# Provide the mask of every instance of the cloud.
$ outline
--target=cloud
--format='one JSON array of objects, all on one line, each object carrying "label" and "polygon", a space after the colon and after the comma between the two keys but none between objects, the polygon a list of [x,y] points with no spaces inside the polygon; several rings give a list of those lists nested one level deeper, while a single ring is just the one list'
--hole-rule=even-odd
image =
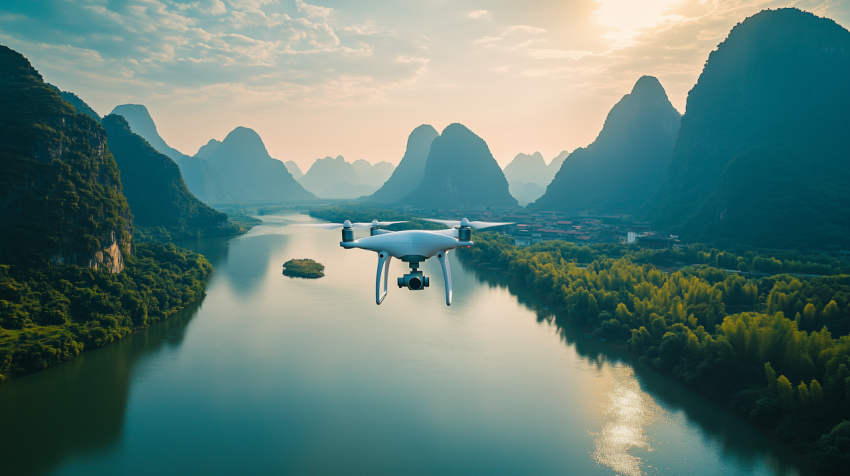
[{"label": "cloud", "polygon": [[504,35],[516,34],[527,33],[543,33],[547,31],[547,30],[540,28],[533,27],[526,25],[514,25],[508,27],[503,30]]},{"label": "cloud", "polygon": [[184,11],[182,10],[194,9],[201,13],[213,15],[221,15],[226,13],[227,11],[225,4],[220,0],[202,0],[186,3],[176,1],[169,1],[168,3],[179,10]]},{"label": "cloud", "polygon": [[485,36],[487,37],[478,38],[471,43],[476,44],[485,44],[490,43],[501,40],[503,39],[499,37]]},{"label": "cloud", "polygon": [[373,35],[381,33],[375,24],[374,20],[368,20],[366,23],[346,26],[344,26],[338,30],[340,30],[350,34],[357,35],[366,36]]},{"label": "cloud", "polygon": [[314,18],[326,18],[331,15],[335,11],[331,8],[307,4],[302,0],[295,0],[298,10],[304,13],[309,17]]},{"label": "cloud", "polygon": [[538,59],[547,59],[564,58],[579,59],[594,53],[588,51],[569,50],[549,49],[530,49],[526,53],[533,58]]},{"label": "cloud", "polygon": [[468,15],[470,18],[474,18],[474,19],[487,17],[490,13],[486,10],[477,10],[469,13]]}]

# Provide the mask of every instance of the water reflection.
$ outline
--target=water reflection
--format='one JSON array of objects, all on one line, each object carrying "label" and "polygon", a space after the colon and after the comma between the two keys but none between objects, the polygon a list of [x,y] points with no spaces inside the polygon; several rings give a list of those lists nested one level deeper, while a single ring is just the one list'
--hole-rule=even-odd
[{"label": "water reflection", "polygon": [[175,315],[142,331],[105,347],[84,353],[68,362],[35,374],[23,377],[0,387],[0,457],[4,475],[34,475],[47,473],[71,454],[103,454],[119,443],[124,423],[129,391],[136,365],[149,354],[173,350],[182,344],[187,327],[202,305],[202,301],[197,301]]},{"label": "water reflection", "polygon": [[652,451],[647,430],[651,424],[665,416],[666,412],[655,402],[653,398],[641,389],[631,367],[619,364],[614,366],[605,366],[602,372],[609,387],[605,392],[605,400],[598,402],[595,412],[606,417],[601,431],[594,434],[595,451],[593,456],[596,461],[613,469],[618,473],[630,476],[643,475],[641,459],[631,453],[636,449]]}]

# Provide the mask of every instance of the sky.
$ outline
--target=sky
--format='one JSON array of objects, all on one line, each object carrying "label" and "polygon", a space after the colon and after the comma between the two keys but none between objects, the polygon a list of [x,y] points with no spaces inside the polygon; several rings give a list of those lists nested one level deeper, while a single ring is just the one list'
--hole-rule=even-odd
[{"label": "sky", "polygon": [[408,134],[419,124],[430,124],[440,131],[452,122],[463,123],[487,142],[496,160],[504,167],[519,153],[541,152],[548,162],[561,151],[589,145],[600,131],[610,108],[644,75],[657,76],[677,110],[685,112],[687,94],[696,82],[708,55],[738,22],[766,8],[798,7],[850,27],[850,0],[481,0],[475,1],[325,0],[176,0],[3,0],[0,4],[0,43],[24,54],[49,83],[78,95],[103,116],[122,103],[145,104],[167,144],[191,156],[211,138],[221,140],[238,125],[257,130],[273,158],[295,161],[304,171],[319,157],[343,155],[348,160],[387,161],[397,165],[403,155]]}]

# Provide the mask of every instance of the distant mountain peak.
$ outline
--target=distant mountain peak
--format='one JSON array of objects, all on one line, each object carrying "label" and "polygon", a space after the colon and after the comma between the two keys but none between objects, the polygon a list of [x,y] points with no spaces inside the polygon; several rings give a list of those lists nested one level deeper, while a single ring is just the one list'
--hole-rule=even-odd
[{"label": "distant mountain peak", "polygon": [[646,75],[639,78],[635,84],[630,94],[642,96],[658,96],[667,98],[666,92],[660,82],[656,77]]},{"label": "distant mountain peak", "polygon": [[405,196],[418,186],[422,181],[431,145],[434,139],[440,135],[431,125],[423,124],[415,128],[410,134],[407,141],[405,153],[399,164],[378,191],[365,199],[374,202],[393,203]]},{"label": "distant mountain peak", "polygon": [[145,139],[159,152],[168,156],[175,161],[185,156],[184,154],[169,146],[167,144],[158,133],[156,126],[149,112],[145,106],[140,104],[125,104],[117,106],[112,110],[111,114],[123,116],[129,124],[132,131]]},{"label": "distant mountain peak", "polygon": [[201,147],[195,155],[194,157],[204,158],[205,159],[209,157],[212,153],[221,143],[221,142],[215,139],[210,139],[207,144]]},{"label": "distant mountain peak", "polygon": [[645,202],[658,185],[663,182],[669,159],[681,120],[681,116],[672,105],[659,81],[652,76],[642,76],[635,84],[631,93],[625,95],[610,111],[602,129],[595,141],[585,148],[579,148],[563,159],[565,153],[560,154],[553,163],[558,169],[545,194],[531,206],[543,209],[573,211],[591,209],[608,212],[631,212]]},{"label": "distant mountain peak", "polygon": [[266,148],[262,139],[257,132],[250,128],[239,126],[232,130],[218,146],[213,150],[209,156],[209,160],[213,163],[224,161],[231,161],[235,160],[239,162],[254,161],[261,161],[271,158]]}]

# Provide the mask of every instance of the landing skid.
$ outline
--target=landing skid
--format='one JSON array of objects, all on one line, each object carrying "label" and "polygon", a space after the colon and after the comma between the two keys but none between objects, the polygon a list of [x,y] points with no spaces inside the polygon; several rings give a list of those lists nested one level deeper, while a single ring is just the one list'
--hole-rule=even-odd
[{"label": "landing skid", "polygon": [[[379,306],[388,294],[388,279],[389,267],[392,257],[386,252],[378,252],[379,259],[377,268],[376,281],[376,304]],[[441,265],[444,278],[446,298],[446,305],[450,307],[452,300],[452,283],[450,266],[448,258],[448,251],[440,251],[436,256]],[[380,283],[383,275],[383,289]]]}]

